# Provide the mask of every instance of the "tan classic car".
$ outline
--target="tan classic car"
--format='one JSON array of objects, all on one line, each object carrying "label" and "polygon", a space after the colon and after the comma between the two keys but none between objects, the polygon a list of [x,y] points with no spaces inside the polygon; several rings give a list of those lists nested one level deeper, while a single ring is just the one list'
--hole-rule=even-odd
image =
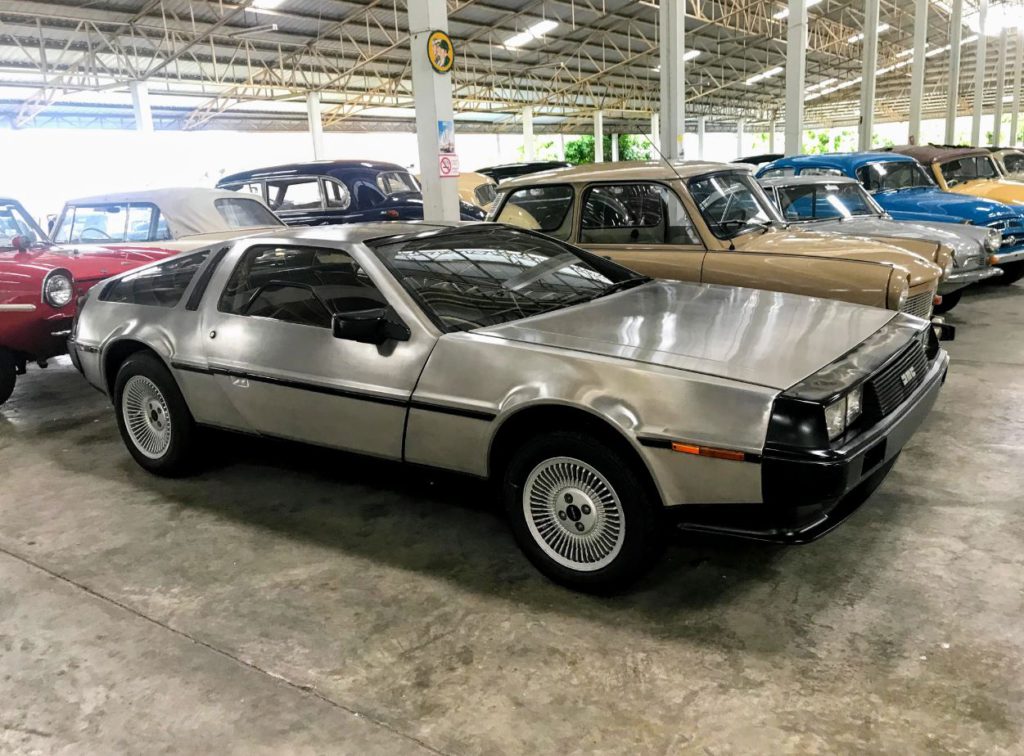
[{"label": "tan classic car", "polygon": [[[708,162],[686,161],[673,163],[643,162],[580,166],[531,175],[501,183],[490,219],[521,226],[524,213],[533,221],[530,227],[603,255],[652,277],[749,287],[829,298],[903,311],[930,318],[943,268],[897,244],[788,227],[748,170],[740,166]],[[950,267],[948,250],[940,261]]]}]

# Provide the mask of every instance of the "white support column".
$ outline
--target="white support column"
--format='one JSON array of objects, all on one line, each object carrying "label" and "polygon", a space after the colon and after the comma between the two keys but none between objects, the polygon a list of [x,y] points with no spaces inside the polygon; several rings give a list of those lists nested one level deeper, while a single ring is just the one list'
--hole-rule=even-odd
[{"label": "white support column", "polygon": [[684,60],[685,44],[685,0],[663,0],[659,5],[659,26],[660,32],[659,49],[660,71],[660,151],[667,160],[678,160],[684,157],[685,109],[685,64]]},{"label": "white support column", "polygon": [[705,160],[705,144],[706,124],[707,116],[702,115],[697,118],[697,127],[698,159]]},{"label": "white support column", "polygon": [[565,137],[564,133],[559,133],[559,153],[560,155],[559,159],[563,161],[565,160]]},{"label": "white support column", "polygon": [[979,0],[978,22],[979,26],[976,48],[976,62],[972,119],[971,146],[979,146],[982,141],[981,123],[984,104],[984,88],[986,68],[987,38],[986,31],[988,4],[988,0]]},{"label": "white support column", "polygon": [[619,145],[618,143],[619,135],[613,133],[611,136],[611,162],[619,162]]},{"label": "white support column", "polygon": [[1024,71],[1024,29],[1018,28],[1016,34],[1015,70],[1013,96],[1013,107],[1010,124],[1010,132],[1008,144],[1013,147],[1018,143],[1018,128],[1021,99],[1022,75]]},{"label": "white support column", "polygon": [[603,148],[603,112],[597,111],[594,115],[594,130],[595,162],[599,163],[604,161]]},{"label": "white support column", "polygon": [[786,155],[798,155],[802,153],[805,75],[808,29],[806,0],[789,0],[788,7],[786,82],[785,139],[784,148]]},{"label": "white support column", "polygon": [[776,153],[777,123],[774,118],[768,122],[768,152],[772,154]]},{"label": "white support column", "polygon": [[136,131],[152,132],[154,130],[147,83],[145,81],[133,80],[129,85],[132,101]]},{"label": "white support column", "polygon": [[915,0],[914,29],[914,42],[912,63],[909,130],[909,144],[921,144],[921,127],[925,77],[929,0]]},{"label": "white support column", "polygon": [[737,132],[737,158],[743,157],[745,136],[745,123],[743,119],[739,119],[736,124]]},{"label": "white support column", "polygon": [[947,97],[945,139],[945,144],[953,144],[956,138],[955,133],[959,96],[962,29],[963,0],[952,0],[952,7],[950,17],[950,58],[949,79],[947,85]]},{"label": "white support column", "polygon": [[307,114],[309,131],[312,139],[313,155],[313,160],[319,160],[324,159],[325,155],[324,151],[323,128],[321,110],[321,102],[319,93],[315,92],[311,92],[307,94]]},{"label": "white support column", "polygon": [[999,37],[998,61],[997,66],[995,107],[992,146],[1000,146],[1002,141],[1003,99],[1006,89],[1005,80],[1008,30],[1004,25]]},{"label": "white support column", "polygon": [[873,133],[878,41],[879,9],[879,0],[865,0],[862,50],[863,54],[858,149],[862,151],[871,150]]},{"label": "white support column", "polygon": [[433,30],[448,31],[448,24],[446,0],[419,0],[408,4],[408,18],[417,137],[424,212],[424,220],[458,221],[461,217],[457,189],[457,177],[440,178],[441,147],[439,123],[453,121],[451,73],[436,73],[431,65],[428,55],[428,38]]},{"label": "white support column", "polygon": [[523,108],[522,116],[523,136],[524,158],[525,162],[532,162],[535,158],[535,153],[533,123],[533,109],[531,105]]},{"label": "white support column", "polygon": [[659,113],[651,113],[649,139],[658,151],[662,149],[660,137],[660,132]]}]

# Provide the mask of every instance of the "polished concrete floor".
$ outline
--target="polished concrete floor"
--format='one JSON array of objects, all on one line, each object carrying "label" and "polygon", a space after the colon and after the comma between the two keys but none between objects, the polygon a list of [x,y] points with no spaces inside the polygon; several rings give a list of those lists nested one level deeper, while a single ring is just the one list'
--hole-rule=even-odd
[{"label": "polished concrete floor", "polygon": [[32,372],[0,415],[0,752],[323,752],[361,754],[688,753],[1023,753],[1024,733],[1024,283],[969,295],[949,319],[960,326],[949,381],[934,411],[877,494],[838,531],[810,546],[784,548],[727,541],[678,539],[657,572],[627,595],[605,600],[573,594],[544,581],[520,556],[484,486],[303,447],[221,436],[206,471],[192,480],[167,481],[142,473],[121,445],[109,406],[65,363]]}]

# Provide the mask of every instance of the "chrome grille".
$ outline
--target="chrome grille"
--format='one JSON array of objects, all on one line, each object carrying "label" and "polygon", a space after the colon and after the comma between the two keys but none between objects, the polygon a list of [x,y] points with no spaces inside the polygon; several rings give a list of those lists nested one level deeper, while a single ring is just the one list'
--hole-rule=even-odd
[{"label": "chrome grille", "polygon": [[927,319],[931,318],[934,296],[932,292],[928,291],[923,293],[909,297],[901,309],[902,312],[922,318]]},{"label": "chrome grille", "polygon": [[1001,232],[1003,247],[1008,248],[1019,246],[1024,243],[1024,221],[1017,219],[1005,219],[991,222],[987,226]]},{"label": "chrome grille", "polygon": [[915,339],[899,357],[867,381],[865,395],[865,413],[877,420],[886,416],[892,412],[913,393],[923,380],[927,371],[927,360],[923,346]]}]

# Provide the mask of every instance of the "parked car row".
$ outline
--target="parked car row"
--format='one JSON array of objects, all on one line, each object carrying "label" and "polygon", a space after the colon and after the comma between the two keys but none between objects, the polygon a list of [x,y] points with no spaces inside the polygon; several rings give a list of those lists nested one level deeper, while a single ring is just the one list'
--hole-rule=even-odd
[{"label": "parked car row", "polygon": [[949,364],[939,341],[955,331],[932,314],[955,303],[965,286],[1011,276],[1024,242],[1011,231],[1024,223],[1016,207],[942,192],[914,158],[889,152],[857,156],[804,156],[751,165],[698,162],[502,167],[460,181],[462,223],[424,222],[419,182],[401,166],[373,161],[329,161],[261,169],[224,177],[216,190],[175,190],[94,197],[68,203],[48,238],[15,201],[1,201],[0,317],[0,403],[8,397],[18,374],[66,349],[87,380],[110,397],[126,448],[141,466],[159,475],[180,475],[196,468],[197,436],[210,427],[284,438],[489,478],[499,485],[513,532],[526,555],[552,579],[584,589],[607,588],[633,579],[652,563],[664,541],[665,525],[788,543],[810,541],[834,529],[878,486],[935,401]]}]

